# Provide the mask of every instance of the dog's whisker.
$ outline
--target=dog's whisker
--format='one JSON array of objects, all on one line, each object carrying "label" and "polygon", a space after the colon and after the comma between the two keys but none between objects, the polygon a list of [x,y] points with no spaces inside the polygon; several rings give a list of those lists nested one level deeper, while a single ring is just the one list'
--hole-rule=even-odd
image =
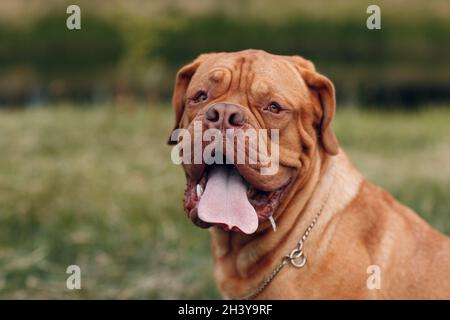
[{"label": "dog's whisker", "polygon": [[276,224],[274,219],[272,215],[271,214],[268,218],[268,219],[270,222],[272,226],[273,231],[276,232],[277,230]]}]

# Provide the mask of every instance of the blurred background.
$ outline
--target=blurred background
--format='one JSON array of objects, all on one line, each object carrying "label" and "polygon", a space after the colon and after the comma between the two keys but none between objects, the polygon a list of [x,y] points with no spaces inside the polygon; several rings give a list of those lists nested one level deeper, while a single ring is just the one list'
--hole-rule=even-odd
[{"label": "blurred background", "polygon": [[[55,0],[0,0],[0,298],[43,299],[76,298],[219,298],[213,282],[208,232],[193,227],[182,210],[183,170],[170,162],[170,148],[164,145],[172,123],[170,100],[176,71],[202,52],[231,51],[253,48],[286,55],[301,55],[313,61],[320,72],[328,76],[337,86],[338,106],[335,127],[339,141],[359,169],[371,180],[420,213],[422,217],[442,232],[450,235],[450,2],[446,0],[371,1],[243,0],[216,1],[186,0],[76,1],[81,9],[81,30],[71,31],[66,28],[66,8],[73,1]],[[66,289],[66,267],[73,264],[80,265],[82,273],[82,290]],[[367,8],[371,3],[381,7],[381,30],[366,29]]]}]

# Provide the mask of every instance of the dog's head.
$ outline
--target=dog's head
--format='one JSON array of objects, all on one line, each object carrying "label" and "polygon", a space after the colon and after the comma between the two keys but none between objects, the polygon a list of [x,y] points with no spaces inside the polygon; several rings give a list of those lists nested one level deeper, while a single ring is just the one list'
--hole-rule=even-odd
[{"label": "dog's head", "polygon": [[287,194],[299,188],[310,173],[315,155],[336,155],[339,149],[331,124],[335,109],[335,96],[333,84],[325,77],[316,72],[313,63],[298,56],[279,56],[256,50],[246,50],[233,53],[214,53],[201,55],[196,60],[182,68],[177,75],[173,98],[173,106],[175,114],[175,127],[169,140],[169,144],[178,144],[187,180],[184,202],[184,207],[189,217],[198,225],[204,227],[217,225],[229,230],[236,230],[249,234],[255,232],[261,224],[275,214],[280,203]]}]

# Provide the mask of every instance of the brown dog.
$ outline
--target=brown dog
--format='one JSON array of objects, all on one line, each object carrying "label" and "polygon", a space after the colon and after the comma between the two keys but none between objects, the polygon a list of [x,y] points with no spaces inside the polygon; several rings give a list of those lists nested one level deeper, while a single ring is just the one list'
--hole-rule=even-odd
[{"label": "brown dog", "polygon": [[[335,109],[335,96],[333,84],[325,77],[316,72],[313,63],[297,56],[278,56],[255,50],[247,50],[241,52],[204,54],[180,70],[177,76],[173,101],[176,118],[175,129],[183,128],[194,135],[196,121],[201,124],[201,129],[213,128],[222,132],[226,141],[225,129],[279,129],[279,168],[273,175],[263,175],[259,170],[264,164],[206,165],[205,163],[183,164],[187,179],[184,207],[190,218],[199,226],[211,228],[213,254],[215,263],[215,276],[221,293],[228,298],[293,299],[326,298],[385,299],[450,298],[450,239],[434,230],[414,212],[396,201],[385,191],[367,182],[351,163],[339,147],[331,125]],[[272,230],[270,221],[273,217],[277,227],[276,233]],[[202,142],[203,151],[209,142]],[[301,247],[297,244],[303,236]]]}]

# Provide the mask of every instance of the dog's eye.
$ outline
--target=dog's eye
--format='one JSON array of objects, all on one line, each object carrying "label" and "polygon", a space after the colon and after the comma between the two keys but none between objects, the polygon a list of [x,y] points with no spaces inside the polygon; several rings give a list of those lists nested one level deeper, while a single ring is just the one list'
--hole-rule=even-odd
[{"label": "dog's eye", "polygon": [[282,110],[279,104],[275,102],[271,102],[267,108],[267,110],[273,113],[278,113]]},{"label": "dog's eye", "polygon": [[198,91],[195,95],[192,100],[194,103],[198,103],[206,101],[208,98],[208,96],[206,92],[204,91]]}]

